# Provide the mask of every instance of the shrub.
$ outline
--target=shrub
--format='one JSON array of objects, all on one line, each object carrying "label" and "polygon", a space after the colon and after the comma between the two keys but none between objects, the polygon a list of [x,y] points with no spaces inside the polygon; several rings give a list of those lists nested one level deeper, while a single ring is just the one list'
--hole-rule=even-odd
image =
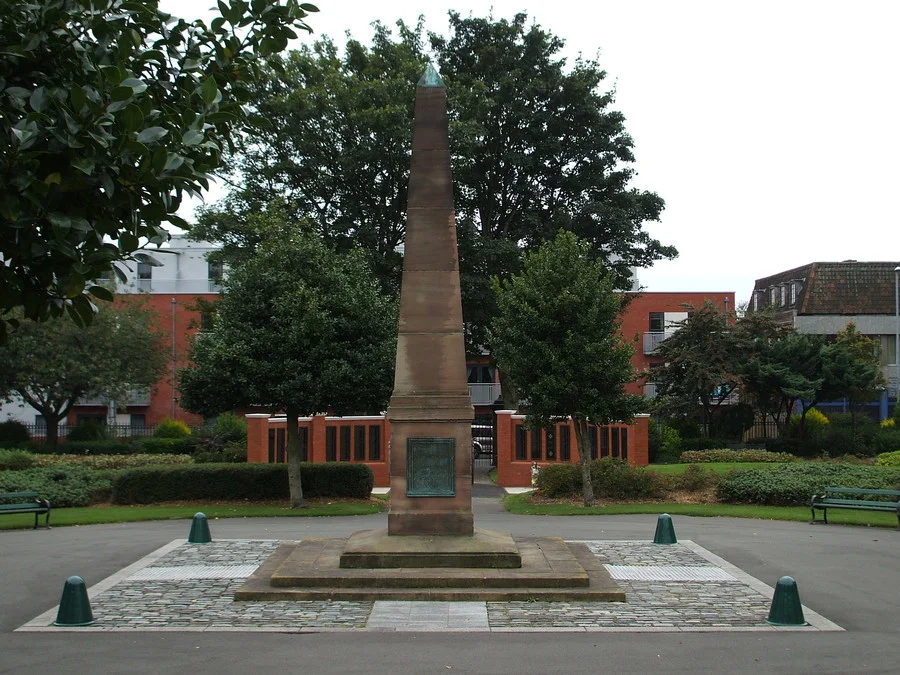
[{"label": "shrub", "polygon": [[192,454],[198,449],[198,440],[194,435],[178,438],[136,437],[130,441],[136,452],[152,454]]},{"label": "shrub", "polygon": [[874,437],[871,444],[871,454],[878,455],[898,450],[900,450],[900,427],[882,427]]},{"label": "shrub", "polygon": [[651,419],[649,425],[649,431],[648,435],[649,445],[649,459],[651,463],[657,463],[678,454],[681,450],[682,441],[681,436],[677,429],[662,422],[658,423]]},{"label": "shrub", "polygon": [[58,445],[56,451],[59,454],[82,455],[118,455],[131,454],[136,451],[136,446],[124,440],[100,440],[80,441],[67,439],[66,441]]},{"label": "shrub", "polygon": [[[198,452],[204,453],[204,456],[214,457],[225,452],[226,446],[235,443],[246,445],[247,433],[245,418],[229,413],[220,414],[213,425],[201,428],[198,432]],[[234,452],[230,451],[229,455],[234,456]],[[214,460],[210,461],[231,461],[229,460]]]},{"label": "shrub", "polygon": [[600,498],[623,499],[633,499],[652,498],[662,496],[665,492],[665,481],[659,474],[641,467],[633,466],[624,460],[609,458],[592,461],[590,466],[591,478],[595,496]]},{"label": "shrub", "polygon": [[895,489],[900,479],[900,470],[825,462],[801,462],[780,465],[770,468],[748,469],[732,472],[721,481],[717,488],[717,497],[724,502],[791,506],[808,505],[813,494],[820,492],[826,487],[833,486],[879,489]]},{"label": "shrub", "polygon": [[889,417],[882,421],[879,425],[883,428],[897,428],[897,421],[893,417]]},{"label": "shrub", "polygon": [[[112,488],[112,502],[119,504],[145,504],[185,500],[249,500],[253,501],[282,500],[290,498],[286,464],[255,464],[206,464],[194,466],[150,467],[126,470],[116,476]],[[363,464],[337,463],[312,464],[301,464],[301,482],[305,497],[369,498],[374,483],[374,475],[370,467]]]},{"label": "shrub", "polygon": [[199,450],[193,454],[194,462],[198,464],[205,463],[241,463],[246,462],[247,452],[246,441],[228,442],[221,450]]},{"label": "shrub", "polygon": [[154,428],[153,437],[158,438],[183,438],[191,435],[191,430],[184,422],[178,421],[167,417],[160,421],[158,425]]},{"label": "shrub", "polygon": [[27,451],[18,449],[0,449],[0,470],[21,470],[31,468],[35,463],[35,455]]},{"label": "shrub", "polygon": [[701,437],[697,438],[684,438],[682,441],[682,448],[686,450],[706,450],[726,448],[731,441],[723,438],[710,438]]},{"label": "shrub", "polygon": [[716,485],[720,482],[721,478],[720,474],[698,465],[694,464],[690,464],[682,474],[673,475],[668,477],[669,481],[668,487],[672,490],[697,491]]},{"label": "shrub", "polygon": [[27,426],[23,423],[15,420],[8,420],[0,423],[0,446],[6,447],[29,442],[30,438]]},{"label": "shrub", "polygon": [[66,438],[68,442],[97,441],[108,440],[109,436],[107,428],[100,422],[93,420],[88,420],[77,425],[68,428]]},{"label": "shrub", "polygon": [[580,464],[565,464],[552,464],[542,467],[538,474],[537,487],[538,491],[544,496],[550,498],[569,497],[582,493],[582,481]]},{"label": "shrub", "polygon": [[111,484],[109,473],[96,471],[83,467],[65,467],[35,468],[18,471],[7,471],[0,474],[0,492],[35,491],[42,497],[49,500],[53,508],[84,506],[101,501],[108,496]]},{"label": "shrub", "polygon": [[34,465],[39,467],[73,466],[86,467],[96,470],[115,470],[148,466],[189,464],[193,463],[193,459],[188,455],[178,454],[112,454],[82,455],[62,454],[60,455],[42,455],[35,458]]},{"label": "shrub", "polygon": [[900,468],[900,450],[889,452],[878,455],[875,460],[875,464],[879,466],[892,467]]},{"label": "shrub", "polygon": [[681,462],[691,464],[698,463],[721,462],[787,462],[796,461],[796,457],[789,453],[783,452],[770,452],[766,450],[751,449],[741,450],[718,449],[716,450],[694,451],[686,451],[681,453]]}]

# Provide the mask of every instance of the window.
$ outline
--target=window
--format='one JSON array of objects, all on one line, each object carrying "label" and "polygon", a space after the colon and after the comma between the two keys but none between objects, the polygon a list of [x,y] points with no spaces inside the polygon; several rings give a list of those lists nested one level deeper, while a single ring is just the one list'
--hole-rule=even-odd
[{"label": "window", "polygon": [[152,266],[148,263],[138,262],[137,267],[137,278],[140,280],[148,280],[152,279]]},{"label": "window", "polygon": [[135,428],[142,428],[146,427],[146,414],[130,414],[130,427]]},{"label": "window", "polygon": [[326,462],[332,462],[337,461],[337,452],[336,448],[337,430],[334,426],[326,427]]},{"label": "window", "polygon": [[784,305],[783,306],[787,304],[787,297],[786,286],[787,285],[783,284],[780,287],[781,305]]},{"label": "window", "polygon": [[213,312],[201,310],[200,315],[200,331],[209,331],[213,329]]},{"label": "window", "polygon": [[649,312],[649,332],[656,333],[663,333],[665,330],[665,312]]},{"label": "window", "polygon": [[571,458],[571,428],[567,425],[562,425],[559,430],[560,460],[564,462],[569,462]]},{"label": "window", "polygon": [[354,425],[354,461],[365,461],[366,457],[366,427],[363,425]]},{"label": "window", "polygon": [[349,462],[351,459],[351,428],[348,424],[340,427],[340,461],[345,461]]},{"label": "window", "polygon": [[381,457],[381,428],[377,425],[369,425],[369,461],[380,461]]},{"label": "window", "polygon": [[208,279],[213,282],[220,283],[223,277],[223,267],[221,263],[217,263],[210,262],[208,265]]},{"label": "window", "polygon": [[542,437],[540,429],[533,429],[531,433],[531,460],[542,460]]},{"label": "window", "polygon": [[516,460],[523,461],[527,459],[526,451],[527,433],[523,425],[517,425],[515,436],[516,440],[515,449],[515,454]]},{"label": "window", "polygon": [[773,286],[773,287],[770,288],[770,304],[773,305],[777,304],[777,288]]},{"label": "window", "polygon": [[490,384],[494,383],[494,370],[491,366],[479,364],[471,364],[467,366],[467,382],[470,384],[476,384],[481,383]]},{"label": "window", "polygon": [[798,282],[791,282],[790,287],[790,295],[789,304],[794,305],[796,304],[798,288],[799,285]]}]

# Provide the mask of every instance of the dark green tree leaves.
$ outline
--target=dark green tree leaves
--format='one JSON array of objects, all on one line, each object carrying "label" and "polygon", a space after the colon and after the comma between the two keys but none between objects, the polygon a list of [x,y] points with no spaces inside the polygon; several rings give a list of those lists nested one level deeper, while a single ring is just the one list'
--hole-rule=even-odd
[{"label": "dark green tree leaves", "polygon": [[116,261],[128,259],[143,241],[160,242],[168,238],[162,224],[185,225],[176,214],[184,195],[197,195],[208,188],[210,174],[220,168],[236,133],[246,119],[243,107],[262,58],[285,48],[314,6],[294,2],[218,2],[224,17],[211,22],[177,20],[158,10],[157,0],[139,2],[64,0],[43,0],[39,3],[5,2],[0,13],[0,242],[0,323],[4,328],[12,309],[20,306],[27,318],[41,320],[67,312],[75,322],[87,323],[95,312],[87,282],[110,270]]}]

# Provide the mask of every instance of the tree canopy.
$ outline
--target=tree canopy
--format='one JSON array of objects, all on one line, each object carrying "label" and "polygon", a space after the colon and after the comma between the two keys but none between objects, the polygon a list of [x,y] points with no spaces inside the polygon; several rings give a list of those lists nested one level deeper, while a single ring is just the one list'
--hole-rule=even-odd
[{"label": "tree canopy", "polygon": [[382,294],[359,250],[339,254],[324,244],[316,234],[295,233],[274,239],[259,248],[255,256],[233,270],[225,282],[212,330],[200,333],[193,342],[189,359],[194,363],[179,373],[182,407],[205,415],[254,405],[286,413],[289,468],[292,508],[304,505],[300,477],[300,449],[297,425],[298,416],[327,412],[383,411],[391,392],[396,333],[396,305]]},{"label": "tree canopy", "polygon": [[49,323],[23,319],[17,329],[9,334],[7,342],[0,345],[0,393],[16,393],[43,416],[47,426],[47,443],[52,448],[56,444],[59,422],[64,419],[78,399],[104,396],[119,402],[125,401],[129,390],[150,387],[162,376],[167,360],[163,336],[157,329],[158,319],[155,312],[131,301],[124,304],[103,307],[88,327],[81,327],[65,316]]},{"label": "tree canopy", "polygon": [[179,20],[159,10],[157,0],[43,0],[39,2],[3,2],[0,21],[0,253],[0,331],[4,331],[12,309],[20,306],[26,318],[40,320],[66,312],[80,324],[89,321],[96,310],[89,296],[110,300],[107,290],[90,282],[113,269],[115,262],[131,258],[144,242],[160,243],[169,237],[161,224],[185,225],[176,214],[184,195],[196,195],[209,188],[210,174],[219,169],[238,129],[245,124],[249,86],[259,73],[259,60],[284,49],[298,29],[309,29],[303,20],[316,7],[291,0],[223,0],[217,3],[221,15],[209,22]]},{"label": "tree canopy", "polygon": [[631,364],[634,346],[623,341],[619,329],[623,297],[614,291],[614,279],[604,265],[592,257],[589,242],[581,241],[572,233],[561,231],[557,237],[526,255],[522,272],[504,281],[493,280],[500,312],[491,325],[490,338],[498,365],[513,382],[531,424],[546,425],[558,420],[571,418],[574,424],[582,472],[585,505],[592,505],[594,500],[590,478],[588,425],[630,421],[644,404],[642,397],[625,393],[624,385],[636,379]]},{"label": "tree canopy", "polygon": [[451,11],[449,38],[398,23],[397,37],[377,23],[370,47],[349,38],[343,50],[327,38],[291,53],[283,60],[284,77],[270,69],[253,90],[252,101],[264,125],[245,141],[233,164],[239,179],[226,201],[204,212],[191,233],[198,238],[225,242],[238,258],[260,239],[243,215],[264,210],[273,199],[284,198],[284,208],[299,227],[317,230],[330,243],[344,249],[357,244],[369,251],[370,262],[386,289],[398,289],[401,257],[395,249],[403,242],[415,84],[426,63],[428,42],[447,87],[464,314],[471,346],[485,345],[484,331],[496,309],[489,280],[492,275],[505,277],[520,270],[522,252],[536,248],[563,226],[591,244],[591,254],[616,272],[617,287],[625,288],[626,268],[676,256],[676,250],[649,237],[642,224],[658,219],[664,202],[654,193],[628,187],[634,173],[633,143],[620,112],[612,111],[613,93],[602,90],[606,74],[594,60],[578,59],[570,66],[560,55],[564,42],[520,14],[509,20],[463,18]]}]

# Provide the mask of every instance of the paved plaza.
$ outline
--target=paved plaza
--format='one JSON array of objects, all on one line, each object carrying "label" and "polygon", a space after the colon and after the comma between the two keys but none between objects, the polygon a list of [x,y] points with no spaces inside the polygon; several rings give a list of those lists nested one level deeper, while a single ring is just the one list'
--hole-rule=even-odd
[{"label": "paved plaza", "polygon": [[56,607],[19,628],[24,631],[124,631],[133,630],[325,632],[329,631],[713,631],[843,630],[807,607],[803,614],[809,626],[775,626],[767,622],[773,589],[689,540],[665,546],[643,541],[591,541],[585,542],[625,591],[627,602],[522,602],[294,601],[233,601],[234,592],[282,542],[275,540],[226,540],[196,544],[177,539],[88,589],[95,621],[91,627],[55,627]]}]

